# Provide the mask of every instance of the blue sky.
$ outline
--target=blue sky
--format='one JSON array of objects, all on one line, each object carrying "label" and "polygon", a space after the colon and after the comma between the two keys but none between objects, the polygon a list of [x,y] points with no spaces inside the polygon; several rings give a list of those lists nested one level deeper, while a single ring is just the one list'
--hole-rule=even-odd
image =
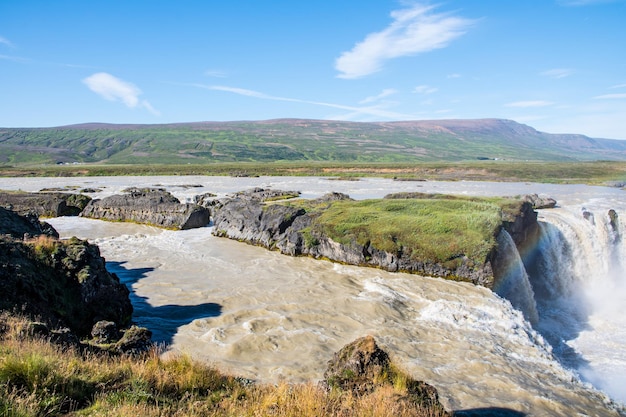
[{"label": "blue sky", "polygon": [[381,0],[311,1],[307,2],[234,0],[229,1],[101,0],[0,0],[0,127],[44,127],[86,122],[153,123],[301,118],[372,121],[466,118],[508,118],[551,133],[580,133],[595,137],[626,139],[626,0],[450,0],[438,2],[416,2]]}]

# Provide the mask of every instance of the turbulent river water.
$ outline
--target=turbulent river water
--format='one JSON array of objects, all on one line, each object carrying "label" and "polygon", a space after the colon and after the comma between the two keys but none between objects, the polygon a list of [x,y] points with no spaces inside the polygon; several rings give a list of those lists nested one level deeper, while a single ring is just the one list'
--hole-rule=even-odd
[{"label": "turbulent river water", "polygon": [[[521,257],[505,236],[498,244],[511,246],[512,272],[506,288],[496,290],[502,297],[483,287],[437,279],[342,265],[306,258],[295,258],[211,235],[211,227],[184,231],[169,231],[147,226],[66,217],[48,220],[64,237],[77,236],[98,244],[109,268],[131,288],[135,322],[152,329],[156,341],[167,343],[169,352],[182,352],[241,376],[268,382],[319,380],[332,354],[361,335],[372,334],[405,370],[437,387],[445,407],[456,410],[501,407],[532,415],[618,415],[607,407],[608,401],[626,402],[626,315],[622,312],[626,297],[626,192],[615,188],[574,185],[467,182],[404,182],[381,179],[338,181],[312,177],[279,177],[242,178],[196,177],[0,178],[0,189],[38,190],[53,187],[100,188],[91,196],[97,198],[116,193],[129,186],[157,186],[166,188],[183,202],[209,191],[221,195],[257,186],[301,191],[304,198],[317,197],[331,191],[344,192],[357,199],[381,197],[391,192],[414,191],[472,195],[516,195],[542,192],[559,200],[558,208],[539,211],[541,239]],[[608,216],[612,208],[618,217]]]}]

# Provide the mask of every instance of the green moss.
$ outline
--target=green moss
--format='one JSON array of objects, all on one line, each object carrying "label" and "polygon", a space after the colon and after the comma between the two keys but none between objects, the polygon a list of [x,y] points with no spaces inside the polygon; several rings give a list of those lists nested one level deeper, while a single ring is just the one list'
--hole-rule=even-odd
[{"label": "green moss", "polygon": [[482,265],[496,244],[495,235],[502,222],[502,204],[508,204],[510,200],[486,199],[465,199],[460,197],[452,199],[434,198],[412,199],[386,199],[354,201],[336,201],[314,218],[310,234],[317,232],[345,245],[356,243],[392,253],[407,255],[412,260],[437,262],[452,268],[458,266],[465,257],[477,265]]}]

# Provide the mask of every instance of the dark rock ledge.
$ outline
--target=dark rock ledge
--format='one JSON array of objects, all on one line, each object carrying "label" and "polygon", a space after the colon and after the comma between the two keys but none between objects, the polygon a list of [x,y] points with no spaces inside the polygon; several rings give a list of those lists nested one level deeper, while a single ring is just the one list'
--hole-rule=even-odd
[{"label": "dark rock ledge", "polygon": [[[263,196],[268,190],[252,190],[246,193],[238,193],[231,197],[214,202],[213,208],[214,235],[242,241],[294,256],[304,255],[354,265],[375,267],[394,272],[400,271],[451,279],[467,281],[493,289],[495,279],[492,263],[498,256],[496,247],[482,265],[472,265],[464,260],[457,268],[451,269],[439,263],[426,260],[416,261],[401,253],[389,253],[369,245],[365,246],[354,242],[348,245],[339,243],[324,235],[311,233],[312,215],[302,208],[277,204],[265,205]],[[520,209],[518,215],[504,215],[501,228],[508,231],[518,246],[537,235],[537,215],[530,201],[520,201]],[[349,199],[348,195],[333,193],[314,201],[314,205],[322,205],[340,199]]]},{"label": "dark rock ledge", "polygon": [[93,334],[95,340],[86,345],[113,352],[136,353],[146,351],[151,345],[149,330],[130,326],[133,309],[129,297],[129,291],[116,275],[108,272],[98,247],[76,238],[60,241],[56,232],[51,226],[40,222],[33,216],[26,217],[0,207],[0,311],[23,316],[33,321],[29,329],[24,329],[27,335],[45,337],[56,343],[84,346],[83,340],[87,340]]},{"label": "dark rock ledge", "polygon": [[207,226],[211,217],[208,209],[197,204],[187,203],[182,204],[178,199],[163,189],[149,188],[145,189],[131,188],[126,190],[126,194],[120,195],[115,195],[101,199],[92,200],[83,210],[79,216],[112,221],[120,221],[141,223],[171,229],[179,229],[183,230]]}]

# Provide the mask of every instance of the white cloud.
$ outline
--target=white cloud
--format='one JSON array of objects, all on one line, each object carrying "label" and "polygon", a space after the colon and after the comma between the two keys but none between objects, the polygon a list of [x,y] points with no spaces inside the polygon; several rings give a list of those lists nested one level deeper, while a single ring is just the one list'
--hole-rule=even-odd
[{"label": "white cloud", "polygon": [[531,101],[523,101],[513,102],[505,104],[505,107],[517,107],[521,108],[540,107],[550,106],[551,105],[555,103],[547,101],[539,100],[533,100]]},{"label": "white cloud", "polygon": [[2,44],[7,46],[11,48],[13,48],[15,47],[14,44],[7,39],[1,36],[0,37],[0,44]]},{"label": "white cloud", "polygon": [[359,102],[359,104],[366,104],[379,101],[379,100],[397,93],[398,91],[394,89],[384,89],[381,93],[375,96],[370,96]]},{"label": "white cloud", "polygon": [[603,100],[607,99],[611,100],[612,99],[626,99],[626,93],[618,93],[614,94],[608,94],[596,96],[595,95],[594,99],[598,99]]},{"label": "white cloud", "polygon": [[142,93],[138,87],[131,83],[122,80],[108,73],[101,72],[91,75],[81,81],[91,90],[105,99],[111,101],[120,101],[130,108],[141,107],[146,109],[156,115],[160,113],[146,100],[139,100],[139,97]]},{"label": "white cloud", "polygon": [[393,11],[390,15],[394,20],[388,27],[379,32],[370,33],[363,41],[358,43],[349,51],[343,53],[335,62],[335,67],[340,73],[337,77],[349,79],[359,78],[379,71],[387,60],[404,56],[414,55],[445,47],[453,40],[464,34],[468,28],[474,24],[475,20],[452,16],[446,13],[434,13],[434,6],[426,6],[418,4],[411,8]]},{"label": "white cloud", "polygon": [[205,76],[219,78],[226,78],[227,76],[226,72],[219,70],[206,70],[204,73]]},{"label": "white cloud", "polygon": [[447,75],[447,78],[450,79],[461,78],[461,75],[457,73],[455,73]]},{"label": "white cloud", "polygon": [[425,95],[431,94],[439,90],[438,89],[438,88],[427,85],[419,85],[414,88],[412,92]]},{"label": "white cloud", "polygon": [[546,76],[552,78],[559,79],[567,77],[573,74],[575,72],[571,69],[563,68],[556,68],[558,69],[553,69],[542,72],[541,75]]},{"label": "white cloud", "polygon": [[615,85],[608,88],[612,89],[617,89],[626,88],[626,84],[619,84],[617,85]]},{"label": "white cloud", "polygon": [[214,85],[194,84],[185,84],[191,86],[208,90],[228,92],[244,96],[267,100],[281,101],[306,104],[350,111],[349,119],[353,119],[358,115],[365,115],[391,119],[405,119],[412,118],[415,116],[386,110],[385,105],[381,104],[377,105],[359,107],[343,105],[334,103],[322,102],[270,95],[260,92],[252,90],[234,87]]}]

